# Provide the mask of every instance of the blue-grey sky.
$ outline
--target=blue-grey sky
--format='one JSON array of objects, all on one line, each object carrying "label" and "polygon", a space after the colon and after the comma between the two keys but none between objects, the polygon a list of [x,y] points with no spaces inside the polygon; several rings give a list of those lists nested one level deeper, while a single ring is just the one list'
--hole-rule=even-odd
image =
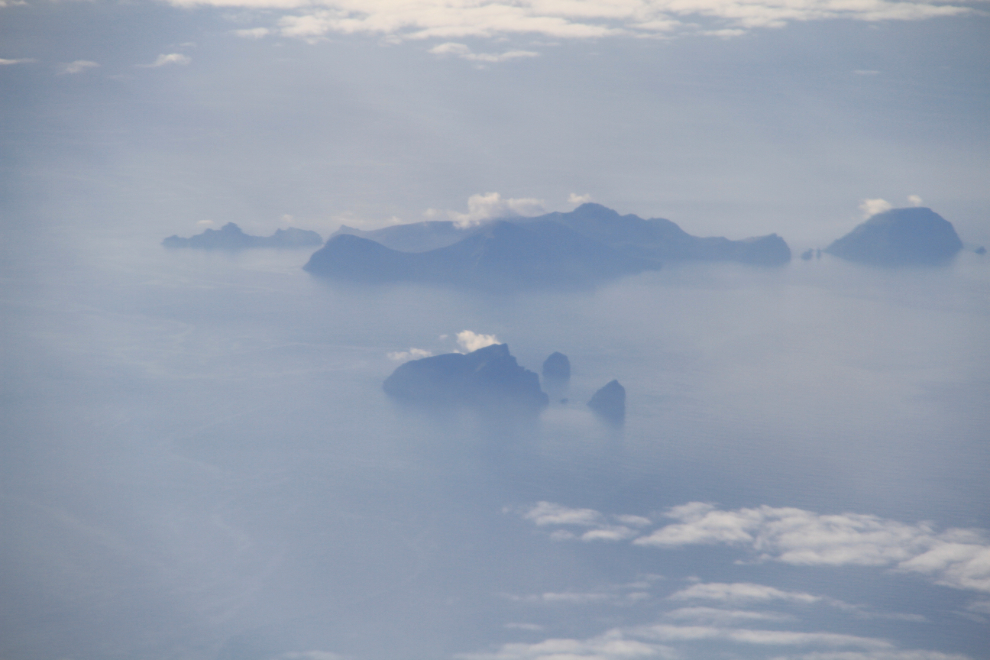
[{"label": "blue-grey sky", "polygon": [[302,2],[223,0],[216,2],[7,2],[0,8],[3,164],[9,200],[33,193],[52,203],[69,189],[114,202],[103,223],[125,214],[128,225],[168,235],[232,220],[258,232],[291,223],[328,233],[341,223],[367,227],[468,213],[468,198],[477,194],[475,215],[569,209],[577,199],[591,199],[624,212],[671,218],[693,233],[739,237],[776,231],[798,245],[826,244],[858,222],[863,199],[885,199],[899,207],[915,195],[954,222],[966,240],[984,241],[990,169],[990,19],[984,2],[743,2],[720,0],[597,2]]}]

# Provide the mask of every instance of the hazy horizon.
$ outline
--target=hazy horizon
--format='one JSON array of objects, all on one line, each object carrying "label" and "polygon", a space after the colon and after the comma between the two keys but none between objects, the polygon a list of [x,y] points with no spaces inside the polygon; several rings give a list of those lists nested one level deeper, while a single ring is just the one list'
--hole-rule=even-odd
[{"label": "hazy horizon", "polygon": [[[981,2],[655,2],[220,0],[121,3],[0,1],[0,263],[3,384],[0,447],[0,658],[22,659],[331,660],[696,660],[990,660],[990,407],[990,260],[973,249],[990,243],[990,18]],[[161,240],[234,223],[253,236],[295,226],[328,236],[344,224],[364,230],[439,218],[469,224],[504,215],[570,211],[586,200],[644,218],[665,217],[695,236],[783,236],[795,257],[779,269],[728,263],[666,263],[658,270],[569,291],[484,292],[417,284],[355,285],[312,276],[301,269],[315,249],[167,250]],[[403,360],[490,343],[501,342],[532,372],[555,350],[570,357],[572,381],[535,420],[421,411],[388,399],[381,383]],[[945,267],[883,269],[797,255],[830,244],[875,212],[890,207],[927,206],[953,224],[965,248]],[[585,406],[592,393],[614,378],[627,389],[625,425],[602,424]]]}]

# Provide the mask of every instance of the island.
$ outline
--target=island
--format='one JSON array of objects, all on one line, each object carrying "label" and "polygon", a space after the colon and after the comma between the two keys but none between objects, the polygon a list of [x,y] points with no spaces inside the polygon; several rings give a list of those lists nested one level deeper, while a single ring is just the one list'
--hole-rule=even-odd
[{"label": "island", "polygon": [[163,240],[162,245],[167,248],[192,248],[212,250],[237,250],[251,248],[296,248],[317,246],[323,243],[322,237],[316,232],[297,228],[277,229],[274,234],[268,237],[255,236],[246,234],[234,222],[229,222],[218,230],[208,229],[197,235],[187,238],[174,235]]},{"label": "island", "polygon": [[548,405],[548,396],[541,390],[537,374],[522,367],[510,353],[507,344],[494,344],[466,354],[450,353],[407,362],[399,366],[383,383],[385,393],[397,400],[422,406],[446,408],[461,407],[491,411],[519,411],[534,414]]},{"label": "island", "polygon": [[874,215],[826,248],[825,252],[849,261],[878,266],[940,265],[948,262],[964,247],[951,223],[927,207],[894,208]]},{"label": "island", "polygon": [[342,226],[303,268],[312,274],[339,280],[368,283],[419,282],[498,290],[523,288],[584,286],[660,268],[665,261],[732,261],[761,266],[778,266],[790,262],[791,252],[785,241],[775,234],[740,240],[718,237],[700,238],[687,234],[671,221],[620,214],[601,205],[587,203],[568,213],[552,213],[532,218],[517,217],[494,220],[470,229],[436,221],[361,231]]},{"label": "island", "polygon": [[602,419],[613,424],[621,424],[625,421],[626,407],[625,401],[626,397],[625,388],[616,380],[612,380],[596,392],[588,402],[588,407]]},{"label": "island", "polygon": [[566,382],[570,379],[571,373],[571,365],[568,357],[560,352],[554,352],[545,360],[542,366],[542,377],[546,380]]}]

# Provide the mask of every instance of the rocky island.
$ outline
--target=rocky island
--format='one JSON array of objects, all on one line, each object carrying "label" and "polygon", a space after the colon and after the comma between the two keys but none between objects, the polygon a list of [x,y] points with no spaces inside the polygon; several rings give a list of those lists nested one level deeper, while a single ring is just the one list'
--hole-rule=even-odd
[{"label": "rocky island", "polygon": [[612,380],[596,392],[586,405],[602,419],[613,424],[621,424],[625,421],[626,407],[625,401],[626,395],[625,388],[616,380]]},{"label": "rocky island", "polygon": [[952,224],[930,209],[923,207],[893,209],[874,215],[824,250],[828,253],[850,261],[880,266],[937,265],[947,263],[962,249],[963,245]]},{"label": "rocky island", "polygon": [[627,275],[659,269],[664,262],[677,260],[732,261],[771,267],[788,263],[792,255],[785,241],[775,234],[736,241],[720,237],[701,238],[689,235],[672,222],[664,219],[645,220],[634,215],[622,215],[601,205],[587,203],[568,213],[552,213],[532,218],[505,218],[470,228],[459,228],[452,223],[434,222],[410,224],[363,232],[345,227],[333,235],[323,248],[314,253],[304,268],[310,273],[335,279],[369,283],[420,282],[496,290],[553,286],[584,286]]},{"label": "rocky island", "polygon": [[229,222],[219,230],[207,229],[200,234],[185,238],[174,235],[163,240],[162,245],[167,248],[187,248],[233,250],[252,248],[293,248],[319,246],[324,242],[317,232],[295,228],[277,229],[272,236],[264,237],[245,234],[235,223]]},{"label": "rocky island", "polygon": [[462,407],[485,410],[516,410],[524,412],[537,412],[548,404],[548,396],[541,390],[537,374],[520,366],[506,344],[494,344],[466,354],[451,353],[410,361],[401,365],[384,381],[383,388],[388,395],[398,400],[415,404],[441,408]]}]

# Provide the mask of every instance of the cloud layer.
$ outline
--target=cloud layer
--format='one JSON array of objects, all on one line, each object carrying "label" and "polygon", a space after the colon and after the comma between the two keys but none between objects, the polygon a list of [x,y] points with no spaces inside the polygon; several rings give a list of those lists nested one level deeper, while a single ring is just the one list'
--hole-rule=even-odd
[{"label": "cloud layer", "polygon": [[[732,36],[753,28],[778,28],[790,23],[838,19],[868,21],[917,20],[965,14],[973,10],[961,1],[954,4],[921,0],[665,0],[456,0],[448,3],[435,0],[170,0],[171,4],[186,7],[202,5],[283,10],[274,30],[284,36],[312,39],[332,34],[359,34],[396,39],[435,39],[496,38],[515,35],[559,39],[584,39],[616,36],[651,37],[681,31],[703,32],[719,36]],[[245,31],[244,36],[258,36],[259,32]]]},{"label": "cloud layer", "polygon": [[695,545],[723,545],[736,547],[749,553],[758,561],[776,561],[792,565],[819,566],[875,566],[924,575],[937,584],[965,590],[990,592],[990,542],[984,529],[949,529],[938,533],[930,523],[907,524],[871,515],[850,513],[824,515],[796,508],[759,507],[734,510],[721,510],[710,504],[697,502],[671,508],[662,516],[674,522],[644,534],[630,520],[647,520],[639,517],[607,515],[590,509],[572,509],[548,502],[541,502],[522,512],[523,517],[542,527],[557,527],[551,537],[555,539],[605,540],[616,541],[630,539],[633,544],[646,547],[671,548]]}]

